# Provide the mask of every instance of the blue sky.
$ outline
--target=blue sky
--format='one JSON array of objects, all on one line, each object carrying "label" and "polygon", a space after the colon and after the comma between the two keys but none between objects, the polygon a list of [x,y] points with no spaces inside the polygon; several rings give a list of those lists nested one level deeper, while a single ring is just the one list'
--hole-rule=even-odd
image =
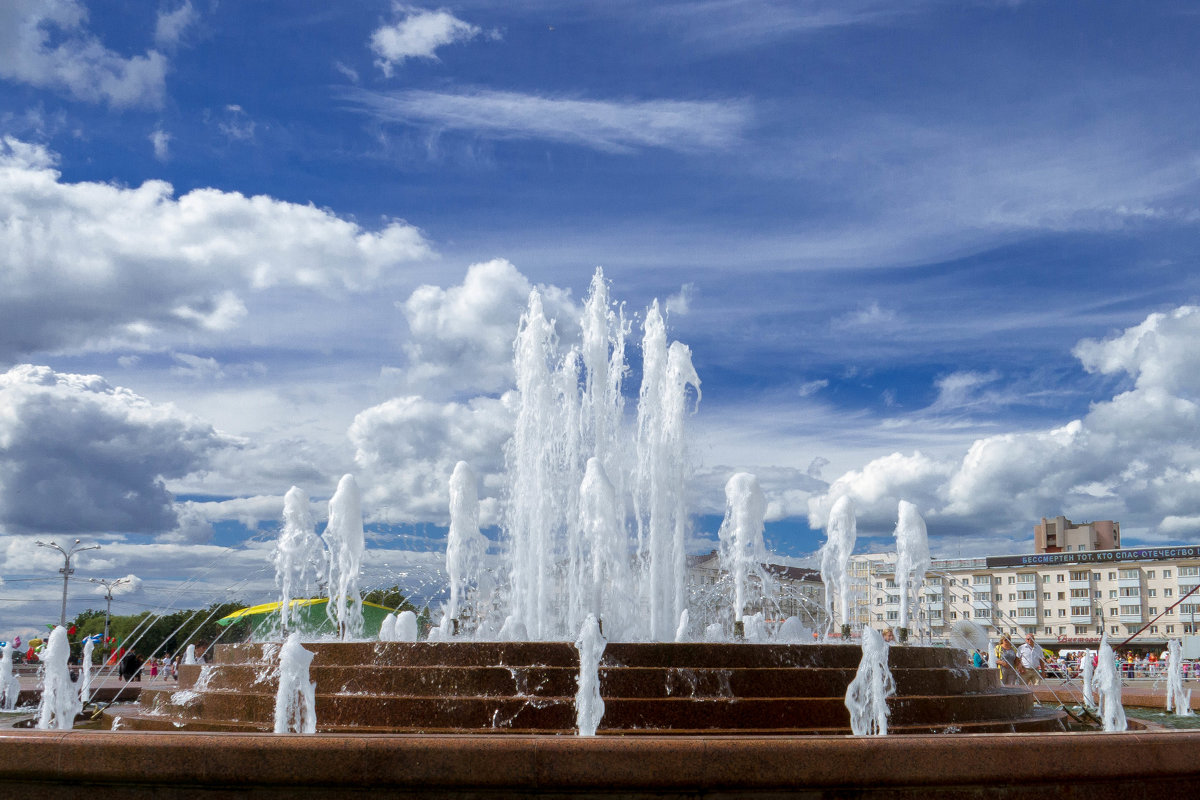
[{"label": "blue sky", "polygon": [[57,562],[34,539],[79,537],[104,544],[78,574],[144,578],[122,602],[153,606],[199,562],[223,564],[200,590],[219,597],[228,574],[256,574],[246,593],[263,591],[264,542],[239,543],[248,530],[272,531],[289,485],[302,485],[320,507],[344,472],[357,474],[380,548],[371,580],[386,583],[411,550],[437,551],[445,516],[445,478],[460,457],[476,467],[485,499],[499,492],[512,335],[530,288],[541,287],[567,341],[596,266],[635,318],[657,297],[670,308],[669,334],[691,346],[704,397],[692,422],[697,549],[711,539],[731,472],[755,472],[772,504],[768,538],[786,556],[811,552],[832,501],[849,493],[871,546],[886,546],[900,498],[914,501],[928,520],[936,555],[1023,551],[1040,515],[1120,519],[1127,543],[1194,542],[1200,535],[1198,284],[1197,14],[1189,3],[935,2],[710,0],[703,2],[458,3],[449,5],[15,0],[0,12],[0,553],[0,627],[35,624],[54,607]]}]

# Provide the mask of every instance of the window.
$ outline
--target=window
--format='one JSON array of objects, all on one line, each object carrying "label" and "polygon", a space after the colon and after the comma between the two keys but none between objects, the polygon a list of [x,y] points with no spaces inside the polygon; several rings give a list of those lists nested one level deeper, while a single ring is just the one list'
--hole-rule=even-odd
[{"label": "window", "polygon": [[943,579],[940,577],[931,577],[926,579],[927,584],[931,586],[941,586],[943,583]]},{"label": "window", "polygon": [[1146,574],[1147,579],[1154,579],[1156,575],[1155,570],[1148,570]]},{"label": "window", "polygon": [[930,619],[942,619],[943,613],[941,610],[931,609],[928,613]]},{"label": "window", "polygon": [[1052,610],[1050,609],[1045,609],[1044,612],[1044,617],[1049,618],[1052,616]]},{"label": "window", "polygon": [[1051,594],[1048,592],[1044,592],[1043,595],[1043,600],[1047,601],[1051,600]]},{"label": "window", "polygon": [[984,575],[975,575],[972,582],[976,585],[990,585],[991,581],[990,576]]},{"label": "window", "polygon": [[974,592],[974,600],[980,602],[987,602],[989,598],[989,594],[986,592]]},{"label": "window", "polygon": [[1119,570],[1119,578],[1122,580],[1140,579],[1140,570],[1133,568],[1131,569],[1123,569]]},{"label": "window", "polygon": [[1156,597],[1156,593],[1157,593],[1155,588],[1148,588],[1147,592],[1147,596],[1150,597]]},{"label": "window", "polygon": [[1119,608],[1119,613],[1123,616],[1127,615],[1132,616],[1140,615],[1141,611],[1141,607],[1138,605],[1121,605]]},{"label": "window", "polygon": [[1009,596],[1009,601],[1011,602],[1015,602],[1017,595],[1014,593],[1010,593]]},{"label": "window", "polygon": [[1188,577],[1200,576],[1200,567],[1196,566],[1186,566],[1178,568],[1179,578]]},{"label": "window", "polygon": [[1174,633],[1174,625],[1167,625],[1166,624],[1165,629],[1166,634],[1170,634]]},{"label": "window", "polygon": [[1117,625],[1112,625],[1111,628],[1110,632],[1113,634],[1118,634],[1121,628]]},{"label": "window", "polygon": [[1200,604],[1192,603],[1186,603],[1179,606],[1180,614],[1193,615],[1200,611]]},{"label": "window", "polygon": [[956,620],[957,618],[957,612],[953,611],[951,611],[949,616],[951,620]]},{"label": "window", "polygon": [[1167,615],[1174,615],[1175,611],[1173,607],[1169,607],[1163,612]]},{"label": "window", "polygon": [[1116,580],[1117,578],[1117,573],[1114,571],[1110,571],[1108,574],[1108,580]]},{"label": "window", "polygon": [[1061,635],[1066,633],[1066,629],[1065,626],[1059,626],[1058,631],[1059,634]]},{"label": "window", "polygon": [[1017,599],[1022,600],[1036,600],[1036,592],[1031,590],[1022,590],[1017,593]]},{"label": "window", "polygon": [[882,605],[883,603],[883,598],[881,597],[877,597],[876,600],[876,605]]},{"label": "window", "polygon": [[1074,628],[1074,635],[1083,635],[1087,634],[1088,630],[1088,626],[1084,626],[1076,625]]},{"label": "window", "polygon": [[1154,634],[1159,632],[1158,631],[1158,626],[1152,625],[1150,628],[1150,633]]},{"label": "window", "polygon": [[1052,630],[1050,627],[1046,627],[1044,630],[1046,635],[1054,635],[1052,634]]},{"label": "window", "polygon": [[892,589],[897,588],[897,584],[893,578],[888,578],[886,581],[886,588]]},{"label": "window", "polygon": [[1113,589],[1110,589],[1109,592],[1108,597],[1111,599],[1115,599],[1117,596],[1117,590]]},{"label": "window", "polygon": [[1010,585],[1015,583],[1015,576],[1008,576],[1008,584],[1011,584]]},{"label": "window", "polygon": [[1029,618],[1036,617],[1036,608],[1021,608],[1017,610],[1017,617],[1022,618]]},{"label": "window", "polygon": [[997,602],[1002,602],[1003,600],[1003,595],[1001,594],[996,594],[993,599]]},{"label": "window", "polygon": [[1045,584],[1050,582],[1050,574],[1046,574],[1042,576],[1042,583]]},{"label": "window", "polygon": [[1021,573],[1016,577],[1016,582],[1023,584],[1036,583],[1037,574],[1033,573]]},{"label": "window", "polygon": [[1066,609],[1060,608],[1057,611],[1057,616],[1060,617],[1065,617],[1066,615]]},{"label": "window", "polygon": [[1056,575],[1056,582],[1065,582],[1065,576],[1061,573],[1060,573]]},{"label": "window", "polygon": [[1085,571],[1072,571],[1070,574],[1070,581],[1085,581],[1089,580],[1089,572]]},{"label": "window", "polygon": [[989,619],[991,615],[990,609],[974,609],[974,617],[978,619]]},{"label": "window", "polygon": [[1093,596],[1096,599],[1101,599],[1103,596],[1103,592],[1099,590],[1095,590]]},{"label": "window", "polygon": [[1167,569],[1165,569],[1164,568],[1162,577],[1165,579],[1168,579],[1172,577],[1172,575],[1171,570]]},{"label": "window", "polygon": [[1119,590],[1119,597],[1140,597],[1140,587],[1121,587]]},{"label": "window", "polygon": [[1149,615],[1153,616],[1157,616],[1158,611],[1157,607],[1150,606],[1148,610]]},{"label": "window", "polygon": [[1070,595],[1072,599],[1078,598],[1085,599],[1089,597],[1090,593],[1088,589],[1071,589]]},{"label": "window", "polygon": [[1100,581],[1101,579],[1101,573],[1092,573],[1092,580],[1096,582]]},{"label": "window", "polygon": [[1173,589],[1171,588],[1165,588],[1164,591],[1164,597],[1168,597],[1168,598],[1173,596]]},{"label": "window", "polygon": [[1090,616],[1091,610],[1089,606],[1083,605],[1085,606],[1071,606],[1071,616]]},{"label": "window", "polygon": [[890,610],[886,612],[886,616],[887,620],[892,621],[898,619],[898,611]]},{"label": "window", "polygon": [[1066,599],[1066,595],[1065,592],[1058,592],[1057,595],[1057,600],[1062,601]]}]

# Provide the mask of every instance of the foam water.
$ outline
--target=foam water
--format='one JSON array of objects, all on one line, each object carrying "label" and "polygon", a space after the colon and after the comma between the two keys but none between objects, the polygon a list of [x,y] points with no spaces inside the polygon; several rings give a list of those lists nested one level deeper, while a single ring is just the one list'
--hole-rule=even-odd
[{"label": "foam water", "polygon": [[834,504],[830,511],[826,528],[826,541],[820,549],[820,572],[825,588],[825,608],[831,628],[834,620],[835,598],[838,623],[843,626],[849,624],[850,597],[849,564],[857,538],[855,510],[849,496],[842,495]]},{"label": "foam water", "polygon": [[599,679],[599,666],[607,641],[601,632],[595,615],[588,614],[582,626],[575,644],[579,654],[580,665],[575,702],[578,734],[582,736],[594,736],[604,713],[605,706],[601,697]]},{"label": "foam water", "polygon": [[1093,710],[1097,708],[1095,696],[1094,673],[1096,664],[1092,651],[1087,651],[1081,657],[1081,666],[1080,664],[1082,686],[1083,702],[1086,708]]},{"label": "foam water", "polygon": [[329,558],[327,578],[328,602],[326,612],[343,641],[360,638],[363,632],[362,599],[358,584],[365,545],[359,490],[354,477],[348,474],[342,477],[333,496],[329,502],[329,517],[326,529],[321,538],[325,543]]},{"label": "foam water", "polygon": [[1098,651],[1098,660],[1094,674],[1094,680],[1099,698],[1099,709],[1104,731],[1123,731],[1127,729],[1127,723],[1121,699],[1122,691],[1122,684],[1120,671],[1116,663],[1116,658],[1104,632]]},{"label": "foam water", "polygon": [[276,697],[274,724],[274,733],[279,734],[294,732],[313,735],[316,731],[315,682],[310,681],[310,667],[315,654],[302,648],[299,632],[289,634],[279,652],[279,682]]},{"label": "foam water", "polygon": [[898,521],[895,531],[897,550],[895,582],[899,591],[899,628],[909,628],[910,600],[918,598],[925,574],[931,565],[931,559],[925,522],[913,504],[902,500],[899,504]]},{"label": "foam water", "polygon": [[581,608],[589,615],[604,621],[610,635],[617,639],[625,638],[635,631],[637,621],[628,599],[633,595],[632,576],[630,571],[628,541],[623,523],[623,510],[619,502],[616,488],[611,481],[601,458],[594,456],[588,459],[579,493],[579,518],[580,542],[579,563],[590,568],[578,571],[571,585],[579,587]]},{"label": "foam water", "polygon": [[55,626],[40,656],[41,663],[42,693],[39,705],[36,727],[42,730],[71,730],[76,716],[82,709],[82,704],[71,679],[69,665],[70,649],[66,627]]},{"label": "foam water", "polygon": [[187,665],[194,665],[198,663],[196,659],[195,648],[195,644],[188,644],[186,648],[183,663]]},{"label": "foam water", "polygon": [[862,656],[855,677],[847,688],[845,704],[850,713],[851,728],[854,735],[886,735],[889,712],[885,698],[895,694],[896,687],[888,665],[889,646],[880,633],[872,628],[864,627],[862,634]]},{"label": "foam water", "polygon": [[78,682],[80,705],[85,705],[91,700],[92,660],[94,649],[94,643],[90,637],[84,643],[82,650],[81,665]]},{"label": "foam water", "polygon": [[449,506],[450,524],[447,541],[446,564],[450,591],[442,623],[442,638],[449,638],[452,633],[452,620],[457,619],[470,588],[476,584],[487,547],[487,540],[479,530],[479,507],[476,475],[467,463],[460,460],[455,466],[449,482]]},{"label": "foam water", "polygon": [[719,560],[724,571],[730,575],[733,586],[732,610],[735,621],[742,619],[746,612],[751,585],[751,577],[757,578],[760,591],[764,598],[770,594],[771,581],[763,569],[767,556],[763,538],[766,501],[756,477],[748,473],[736,473],[725,483],[726,509],[724,518],[718,532],[719,544]]},{"label": "foam water", "polygon": [[1173,639],[1168,641],[1168,653],[1169,657],[1167,674],[1166,705],[1166,710],[1180,716],[1193,716],[1190,706],[1191,690],[1184,690],[1182,672],[1183,661],[1182,652],[1182,642],[1178,639]]},{"label": "foam water", "polygon": [[282,631],[286,633],[296,623],[299,610],[291,601],[298,598],[307,598],[321,571],[322,548],[320,539],[316,535],[309,499],[306,494],[296,486],[292,486],[284,496],[283,523],[272,559],[276,572],[276,583],[280,591],[280,621]]},{"label": "foam water", "polygon": [[6,711],[14,710],[18,701],[20,692],[20,682],[14,672],[14,665],[13,656],[15,649],[11,642],[6,642],[0,650],[0,693],[1,707]]}]

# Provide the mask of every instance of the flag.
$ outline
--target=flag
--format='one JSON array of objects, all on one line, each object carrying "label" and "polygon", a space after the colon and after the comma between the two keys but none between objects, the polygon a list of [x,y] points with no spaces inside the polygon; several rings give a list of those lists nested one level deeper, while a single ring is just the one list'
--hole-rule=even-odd
[{"label": "flag", "polygon": [[76,634],[77,629],[75,625],[71,625],[68,629],[67,633],[70,637]]}]

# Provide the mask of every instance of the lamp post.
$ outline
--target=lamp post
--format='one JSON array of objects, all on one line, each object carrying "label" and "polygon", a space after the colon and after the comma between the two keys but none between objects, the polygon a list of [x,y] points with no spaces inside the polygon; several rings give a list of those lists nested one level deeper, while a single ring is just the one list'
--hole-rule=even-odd
[{"label": "lamp post", "polygon": [[63,555],[65,560],[64,567],[59,570],[63,577],[63,589],[60,625],[66,627],[66,611],[68,591],[68,583],[70,575],[75,571],[70,566],[72,556],[79,552],[96,549],[100,549],[100,545],[81,546],[81,539],[75,539],[72,545],[67,550],[52,541],[48,542],[36,541],[36,545],[57,550]]},{"label": "lamp post", "polygon": [[111,647],[109,647],[109,634],[111,603],[113,596],[113,589],[119,586],[131,582],[128,576],[112,580],[106,579],[89,578],[91,582],[101,585],[105,588],[106,598],[106,611],[103,638],[103,651],[106,657],[102,663],[107,663],[107,656],[111,651]]}]

